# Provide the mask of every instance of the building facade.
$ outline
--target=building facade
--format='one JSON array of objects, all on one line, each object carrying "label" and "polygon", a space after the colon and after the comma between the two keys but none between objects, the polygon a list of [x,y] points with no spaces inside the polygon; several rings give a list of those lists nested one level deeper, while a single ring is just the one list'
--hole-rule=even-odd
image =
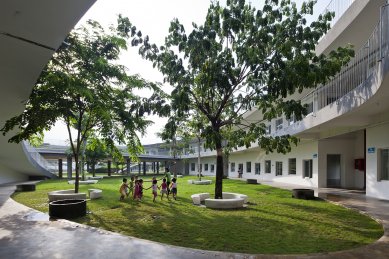
[{"label": "building facade", "polygon": [[[291,152],[286,154],[271,153],[267,154],[255,144],[249,149],[242,148],[229,154],[227,172],[230,177],[237,177],[239,168],[243,173],[243,178],[254,178],[264,181],[273,181],[312,187],[328,187],[366,190],[366,196],[389,200],[389,33],[389,7],[385,0],[373,0],[343,1],[331,1],[329,8],[336,5],[336,18],[331,30],[322,38],[316,48],[317,53],[328,53],[332,50],[349,43],[353,45],[355,50],[355,57],[328,83],[291,97],[309,106],[309,114],[300,121],[291,120],[281,117],[268,122],[268,134],[273,136],[289,134],[301,139],[298,145],[292,148]],[[201,152],[201,171],[206,175],[215,175],[216,161],[214,152]],[[198,170],[196,148],[195,153],[187,156],[190,174],[197,174]],[[245,115],[248,120],[262,121],[261,112],[253,109]]]}]

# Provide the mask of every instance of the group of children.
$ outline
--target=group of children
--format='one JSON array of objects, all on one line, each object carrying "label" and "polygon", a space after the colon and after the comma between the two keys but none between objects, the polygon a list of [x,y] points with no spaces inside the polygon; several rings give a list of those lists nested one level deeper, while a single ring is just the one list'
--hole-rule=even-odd
[{"label": "group of children", "polygon": [[132,195],[134,200],[141,201],[143,196],[143,190],[145,190],[152,189],[153,199],[154,203],[158,194],[159,189],[161,193],[161,201],[165,195],[170,201],[169,195],[171,192],[176,201],[177,191],[177,183],[176,178],[173,178],[170,184],[170,179],[162,178],[162,184],[158,187],[158,181],[155,176],[151,179],[152,184],[149,188],[144,189],[143,184],[143,179],[138,179],[138,176],[132,176],[130,183],[127,183],[127,179],[124,177],[122,183],[119,189],[120,195],[120,201],[124,200],[125,197]]}]

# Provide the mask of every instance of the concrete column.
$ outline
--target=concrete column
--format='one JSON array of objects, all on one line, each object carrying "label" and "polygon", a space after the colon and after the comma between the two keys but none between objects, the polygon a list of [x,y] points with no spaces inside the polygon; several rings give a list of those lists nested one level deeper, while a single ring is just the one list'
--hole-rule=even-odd
[{"label": "concrete column", "polygon": [[58,176],[61,180],[63,177],[63,163],[62,159],[58,159]]},{"label": "concrete column", "polygon": [[140,176],[141,172],[141,164],[139,161],[138,166],[138,173]]},{"label": "concrete column", "polygon": [[146,163],[144,160],[143,165],[143,175],[146,175]]},{"label": "concrete column", "polygon": [[157,163],[156,166],[157,174],[159,174],[159,166],[160,162],[155,162]]},{"label": "concrete column", "polygon": [[126,161],[127,168],[126,172],[127,170],[127,175],[131,173],[130,169],[131,167],[131,159],[128,158]]},{"label": "concrete column", "polygon": [[111,176],[111,160],[108,160],[107,162],[108,172],[108,176]]},{"label": "concrete column", "polygon": [[68,156],[67,159],[67,178],[70,179],[72,178],[72,156]]}]

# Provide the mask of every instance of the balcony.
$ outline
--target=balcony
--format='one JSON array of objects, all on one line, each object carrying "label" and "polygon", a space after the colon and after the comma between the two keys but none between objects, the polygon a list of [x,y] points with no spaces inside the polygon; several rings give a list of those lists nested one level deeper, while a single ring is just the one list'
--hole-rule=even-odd
[{"label": "balcony", "polygon": [[[389,5],[384,5],[381,9],[381,18],[368,39],[356,53],[354,58],[335,76],[326,85],[320,85],[301,98],[301,103],[307,105],[309,114],[301,121],[292,124],[286,123],[280,124],[280,119],[275,119],[276,129],[271,135],[281,135],[288,134],[297,135],[307,130],[313,132],[318,133],[324,129],[325,123],[332,121],[328,127],[347,126],[358,128],[373,122],[374,116],[385,110],[388,105],[384,97],[388,94],[386,87],[381,87],[389,81],[384,79],[387,76],[389,59]],[[376,94],[380,90],[381,94]],[[335,119],[342,120],[337,122]],[[376,104],[380,104],[378,108]],[[357,115],[355,111],[359,111]]]}]

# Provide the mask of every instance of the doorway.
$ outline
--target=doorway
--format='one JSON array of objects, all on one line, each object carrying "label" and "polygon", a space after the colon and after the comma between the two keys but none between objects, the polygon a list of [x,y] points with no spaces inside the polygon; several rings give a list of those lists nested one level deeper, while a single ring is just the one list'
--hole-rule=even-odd
[{"label": "doorway", "polygon": [[339,154],[328,154],[327,157],[327,187],[334,188],[340,188],[341,186],[341,155]]},{"label": "doorway", "polygon": [[312,178],[313,176],[313,160],[311,159],[307,160],[303,160],[303,177],[306,178]]}]

